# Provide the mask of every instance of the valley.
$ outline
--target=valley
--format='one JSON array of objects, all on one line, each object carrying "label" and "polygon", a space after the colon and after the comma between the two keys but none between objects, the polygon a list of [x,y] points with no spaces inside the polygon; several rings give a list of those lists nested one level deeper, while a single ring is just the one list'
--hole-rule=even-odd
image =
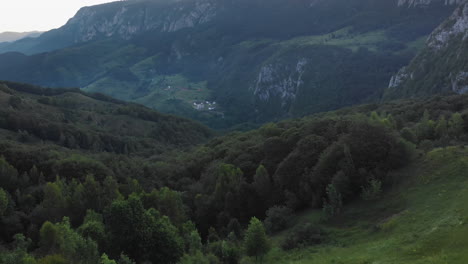
[{"label": "valley", "polygon": [[[265,8],[264,0],[249,1],[245,0],[234,1],[192,0],[186,1],[126,1],[84,8],[62,28],[48,32],[33,40],[20,40],[0,50],[0,79],[30,83],[50,87],[78,87],[86,91],[103,93],[122,100],[141,103],[156,110],[195,119],[213,128],[224,130],[245,123],[261,124],[265,122],[297,117],[360,103],[379,101],[392,75],[408,63],[421,48],[423,40],[455,9],[455,3],[450,4],[443,1],[435,1],[420,5],[383,1],[377,5],[369,0],[333,0],[328,3],[321,1],[295,0],[295,4],[283,8],[283,1],[275,0]],[[216,101],[223,111],[216,114],[198,112],[191,107],[194,100]],[[195,87],[204,91],[202,97],[187,91],[173,96],[165,92],[166,86]],[[142,16],[143,25],[129,18]],[[169,80],[167,84],[158,86],[161,79]],[[334,19],[322,14],[334,14]]]},{"label": "valley", "polygon": [[0,264],[403,264],[467,264],[468,112],[468,75],[466,49],[468,30],[468,2],[464,0],[125,0],[83,7],[63,26],[34,37],[0,43]]}]

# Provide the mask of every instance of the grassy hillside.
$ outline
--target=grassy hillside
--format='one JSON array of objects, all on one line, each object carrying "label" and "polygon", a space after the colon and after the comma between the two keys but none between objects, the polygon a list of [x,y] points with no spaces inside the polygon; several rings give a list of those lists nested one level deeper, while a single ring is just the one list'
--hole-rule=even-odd
[{"label": "grassy hillside", "polygon": [[[468,198],[467,190],[468,186],[468,151],[464,146],[458,147],[439,148],[414,159],[409,166],[393,174],[400,181],[387,191],[380,199],[373,201],[362,201],[351,203],[340,216],[327,223],[321,221],[322,211],[310,211],[299,216],[296,220],[298,226],[310,222],[322,225],[328,235],[327,241],[320,245],[285,252],[276,247],[265,260],[266,263],[313,263],[321,264],[342,263],[351,264],[374,263],[451,263],[466,263],[468,256],[467,224],[468,212],[466,205]],[[286,230],[283,234],[273,237],[276,245],[290,230]]]}]

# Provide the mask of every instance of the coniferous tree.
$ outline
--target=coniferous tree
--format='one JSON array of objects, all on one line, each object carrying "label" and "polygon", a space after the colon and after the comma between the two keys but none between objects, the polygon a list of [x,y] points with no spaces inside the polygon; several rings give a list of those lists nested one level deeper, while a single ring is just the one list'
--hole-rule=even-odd
[{"label": "coniferous tree", "polygon": [[452,136],[458,139],[463,133],[464,131],[464,121],[460,113],[453,113],[449,121],[449,131],[451,135]]},{"label": "coniferous tree", "polygon": [[254,185],[255,190],[260,197],[261,198],[265,201],[269,198],[272,188],[272,183],[269,175],[267,170],[266,169],[263,165],[260,165],[257,169],[254,178],[253,187]]},{"label": "coniferous tree", "polygon": [[261,221],[254,216],[250,221],[249,225],[246,231],[244,241],[244,245],[245,251],[248,256],[255,257],[255,260],[262,262],[263,256],[269,252],[270,248],[270,244],[266,234],[265,229]]}]

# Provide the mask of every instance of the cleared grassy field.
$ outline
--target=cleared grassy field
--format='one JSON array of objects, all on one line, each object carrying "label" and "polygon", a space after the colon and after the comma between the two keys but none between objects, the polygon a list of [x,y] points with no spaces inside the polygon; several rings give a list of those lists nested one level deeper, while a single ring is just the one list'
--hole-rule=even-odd
[{"label": "cleared grassy field", "polygon": [[174,99],[181,100],[191,105],[195,101],[204,101],[209,99],[211,92],[206,87],[206,81],[197,83],[191,83],[188,79],[181,75],[172,75],[170,76],[160,76],[152,80],[148,88],[152,92],[146,96],[137,99],[136,102],[152,106],[158,108],[158,106],[166,100]]},{"label": "cleared grassy field", "polygon": [[[289,230],[273,237],[274,248],[265,259],[264,263],[326,264],[388,264],[393,263],[436,264],[464,264],[468,262],[468,150],[460,146],[443,149],[437,149],[416,160],[409,166],[394,175],[401,180],[378,201],[360,201],[347,205],[342,215],[323,225],[329,236],[328,241],[320,245],[285,252],[277,246]],[[305,212],[295,220],[296,224],[307,222],[320,223],[321,210]]]}]

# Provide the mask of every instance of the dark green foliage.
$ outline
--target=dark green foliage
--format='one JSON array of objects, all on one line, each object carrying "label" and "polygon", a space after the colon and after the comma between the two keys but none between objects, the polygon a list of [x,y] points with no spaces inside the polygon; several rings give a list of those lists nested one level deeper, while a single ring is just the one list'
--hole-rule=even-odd
[{"label": "dark green foliage", "polygon": [[9,198],[7,193],[4,189],[0,188],[0,217],[2,217],[5,213],[8,207],[9,202]]},{"label": "dark green foliage", "polygon": [[95,260],[98,259],[98,252],[96,243],[89,239],[81,237],[78,233],[71,228],[68,218],[64,218],[62,222],[55,224],[46,221],[40,230],[40,249],[43,254],[46,255],[60,254],[68,263],[85,264],[95,263]]},{"label": "dark green foliage", "polygon": [[39,263],[40,264],[67,264],[68,262],[69,261],[62,256],[60,255],[48,255],[38,261]]},{"label": "dark green foliage", "polygon": [[172,223],[177,226],[181,226],[186,220],[185,206],[183,203],[181,193],[171,190],[166,187],[164,187],[159,190],[154,190],[150,193],[143,195],[142,200],[145,208],[154,208],[164,215],[168,216]]},{"label": "dark green foliage", "polygon": [[275,174],[275,179],[281,188],[294,192],[298,195],[297,199],[299,199],[298,203],[294,208],[299,207],[303,204],[307,204],[310,199],[310,190],[308,187],[309,183],[307,178],[308,176],[307,172],[311,170],[319,160],[320,154],[324,151],[327,146],[328,141],[324,137],[316,135],[308,135],[297,142],[295,149],[279,164]]},{"label": "dark green foliage", "polygon": [[452,137],[456,139],[460,138],[464,133],[465,131],[465,122],[461,114],[459,113],[453,113],[449,121],[448,122],[448,132],[450,135]]},{"label": "dark green foliage", "polygon": [[404,127],[400,133],[403,139],[407,140],[408,142],[415,143],[417,142],[417,138],[413,131],[407,127]]},{"label": "dark green foliage", "polygon": [[270,233],[273,233],[284,230],[287,226],[292,216],[292,210],[289,208],[285,206],[275,206],[273,207],[272,207],[266,211],[266,217],[264,221],[265,226],[266,230]]},{"label": "dark green foliage", "polygon": [[179,263],[182,264],[219,264],[221,263],[217,257],[211,254],[205,256],[202,252],[198,252],[192,255],[187,255],[187,254],[182,257]]},{"label": "dark green foliage", "polygon": [[14,238],[14,250],[10,252],[1,252],[0,255],[0,263],[5,264],[34,264],[36,263],[35,259],[28,254],[28,248],[31,244],[31,240],[30,239],[26,239],[23,234],[17,234]]},{"label": "dark green foliage", "polygon": [[209,243],[208,248],[209,252],[210,252],[216,256],[221,262],[221,263],[232,264],[236,264],[238,263],[241,256],[241,250],[237,244],[235,242],[231,241],[224,240],[220,240],[212,243]]},{"label": "dark green foliage", "polygon": [[370,179],[367,185],[362,187],[362,192],[361,197],[365,200],[375,200],[379,198],[380,198],[382,191],[382,182],[376,179]]},{"label": "dark green foliage", "polygon": [[159,212],[154,209],[146,210],[140,200],[136,195],[131,195],[128,200],[122,200],[116,201],[111,205],[105,218],[105,222],[112,247],[108,250],[116,255],[122,252],[126,253],[129,257],[138,261],[150,261],[154,263],[176,263],[183,253],[183,244],[176,228],[172,225],[167,217],[161,216]]},{"label": "dark green foliage", "polygon": [[263,165],[260,165],[257,169],[252,183],[259,197],[266,202],[268,202],[271,198],[273,188],[272,181],[268,173],[268,172]]},{"label": "dark green foliage", "polygon": [[432,141],[428,140],[424,140],[420,142],[418,147],[422,150],[427,153],[427,152],[431,151],[434,147],[434,143]]},{"label": "dark green foliage", "polygon": [[301,247],[305,247],[322,243],[326,237],[324,231],[319,227],[308,223],[295,228],[281,243],[281,247],[285,250],[289,250]]},{"label": "dark green foliage", "polygon": [[18,183],[18,173],[16,169],[12,166],[2,157],[0,157],[0,187],[4,188],[5,190],[10,192],[14,192],[19,184]]},{"label": "dark green foliage", "polygon": [[109,257],[105,254],[104,253],[101,257],[101,261],[100,264],[118,264],[113,260],[109,259]]},{"label": "dark green foliage", "polygon": [[119,260],[118,259],[118,264],[135,264],[135,262],[129,258],[129,257],[124,254],[121,254]]},{"label": "dark green foliage", "polygon": [[9,100],[9,104],[14,108],[19,108],[22,102],[22,99],[20,97],[16,96],[11,96]]},{"label": "dark green foliage", "polygon": [[324,200],[323,207],[323,211],[326,218],[330,218],[336,215],[340,214],[341,211],[343,206],[343,199],[341,194],[333,184],[329,184],[326,189],[327,198],[325,199]]},{"label": "dark green foliage", "polygon": [[97,243],[101,248],[107,241],[106,233],[104,222],[103,224],[103,219],[101,215],[91,210],[87,210],[87,212],[82,224],[77,230],[82,237],[91,239]]},{"label": "dark green foliage", "polygon": [[[119,264],[148,261],[155,263],[175,263],[184,255],[182,263],[217,263],[221,261],[235,263],[245,252],[239,249],[249,220],[255,216],[279,231],[287,221],[286,217],[290,212],[285,205],[295,213],[304,208],[321,208],[325,199],[335,213],[346,208],[348,202],[361,196],[376,198],[398,180],[391,172],[402,167],[421,150],[445,145],[466,144],[468,96],[456,96],[378,105],[366,105],[267,125],[258,130],[231,133],[189,150],[182,148],[161,154],[162,149],[172,149],[177,146],[157,148],[150,140],[136,148],[127,143],[128,154],[107,151],[103,148],[81,149],[59,142],[39,139],[34,135],[29,134],[33,140],[25,142],[18,141],[19,130],[2,129],[0,133],[0,188],[5,191],[0,200],[6,206],[1,217],[0,240],[7,250],[0,254],[0,258],[11,263],[72,263],[79,251],[91,264],[99,263],[104,253]],[[52,111],[49,120],[53,120],[56,113],[63,113],[66,120],[73,120],[85,133],[110,129],[106,124],[104,117],[96,114],[107,111],[102,102],[92,99],[86,115]],[[147,125],[139,126],[139,122],[159,117],[148,112],[130,111],[118,118],[143,118],[120,129],[113,125],[112,135],[120,139],[140,138]],[[43,115],[41,106],[50,110],[50,105],[36,105],[37,101],[24,94],[21,110],[28,112],[28,105],[38,107],[34,114]],[[14,237],[18,232],[33,240],[31,244],[15,252]],[[433,132],[428,139],[419,139],[425,125],[434,123]],[[294,247],[307,244],[304,239],[293,238],[290,243]],[[415,150],[409,140],[419,143],[420,149]],[[315,237],[317,232],[307,233],[306,237]],[[101,125],[88,126],[89,122],[97,122]],[[0,124],[5,120],[0,112]],[[69,220],[60,222],[65,215]],[[130,130],[131,124],[138,126]],[[8,106],[7,112],[14,109]]]},{"label": "dark green foliage", "polygon": [[235,235],[238,238],[240,238],[242,234],[242,228],[239,222],[236,218],[234,218],[230,220],[228,225],[227,228],[228,233],[231,234],[231,233]]},{"label": "dark green foliage", "polygon": [[[15,132],[21,130],[27,133],[28,141],[47,140],[66,147],[98,151],[103,151],[127,154],[148,150],[148,148],[163,150],[177,146],[187,146],[202,141],[211,136],[211,132],[202,126],[191,121],[173,116],[163,115],[141,106],[113,101],[103,97],[98,97],[75,90],[65,89],[49,90],[24,84],[6,83],[13,90],[13,95],[7,95],[11,99],[21,95],[24,106],[21,111],[4,106],[0,110],[0,127]],[[45,98],[54,103],[44,104],[36,101],[39,97],[41,102],[45,102]]]}]

